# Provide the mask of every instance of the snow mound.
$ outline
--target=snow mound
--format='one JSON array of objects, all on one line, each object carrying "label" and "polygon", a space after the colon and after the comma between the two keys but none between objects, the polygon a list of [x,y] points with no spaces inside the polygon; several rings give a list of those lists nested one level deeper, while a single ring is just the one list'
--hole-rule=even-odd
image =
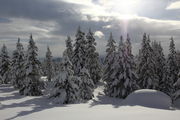
[{"label": "snow mound", "polygon": [[142,90],[137,90],[132,93],[128,96],[127,97],[122,103],[124,105],[128,105],[133,106],[138,105],[146,107],[154,108],[165,109],[169,109],[171,106],[172,102],[170,97],[164,93],[156,90],[146,89],[140,89]]}]

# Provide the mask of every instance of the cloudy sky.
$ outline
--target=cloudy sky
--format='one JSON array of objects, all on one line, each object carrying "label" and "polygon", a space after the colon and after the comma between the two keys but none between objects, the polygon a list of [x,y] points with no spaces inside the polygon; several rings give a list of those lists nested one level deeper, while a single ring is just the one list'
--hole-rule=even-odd
[{"label": "cloudy sky", "polygon": [[97,42],[97,49],[101,54],[105,54],[105,50],[106,42],[109,36],[110,32],[113,32],[114,38],[118,43],[120,35],[126,36],[127,33],[129,33],[132,41],[134,54],[137,54],[142,38],[144,32],[150,34],[152,40],[156,40],[161,41],[164,48],[165,53],[168,54],[169,39],[172,35],[174,37],[176,44],[176,48],[179,49],[180,45],[180,1],[176,0],[0,0],[0,48],[4,42],[7,46],[10,53],[15,47],[15,43],[17,42],[17,38],[20,37],[23,44],[26,48],[30,33],[32,33],[35,40],[39,48],[40,57],[43,57],[45,54],[47,45],[49,45],[54,56],[61,56],[63,51],[65,47],[65,40],[67,35],[69,35],[74,39],[78,26],[80,25],[82,30],[86,33],[90,27],[94,31]]}]

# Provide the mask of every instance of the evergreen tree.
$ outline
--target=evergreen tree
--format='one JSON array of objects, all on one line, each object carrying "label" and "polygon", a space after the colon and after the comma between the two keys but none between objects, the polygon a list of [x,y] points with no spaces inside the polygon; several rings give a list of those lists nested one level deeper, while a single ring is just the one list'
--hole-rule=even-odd
[{"label": "evergreen tree", "polygon": [[71,62],[72,62],[73,52],[72,40],[71,40],[70,36],[68,36],[66,42],[66,50],[65,50]]},{"label": "evergreen tree", "polygon": [[86,46],[85,33],[81,31],[80,26],[77,31],[75,42],[74,47],[74,52],[72,60],[74,71],[76,75],[80,75],[79,74],[82,68],[86,66],[85,61],[86,63]]},{"label": "evergreen tree", "polygon": [[72,58],[74,70],[76,76],[80,77],[81,81],[81,83],[78,83],[78,86],[80,86],[80,91],[81,91],[80,93],[81,99],[86,100],[91,99],[93,96],[93,92],[92,94],[94,86],[94,85],[93,81],[90,76],[88,69],[86,68],[87,66],[86,62],[87,60],[86,56],[87,54],[87,49],[86,51],[87,45],[87,41],[85,39],[85,33],[81,31],[80,26],[77,31],[74,47],[75,47],[74,50],[73,60]]},{"label": "evergreen tree", "polygon": [[173,82],[174,83],[177,81],[178,77],[178,69],[177,62],[176,53],[174,41],[173,36],[171,39],[169,50],[170,52],[168,56],[168,61],[167,62],[169,66],[169,68],[168,71],[169,69],[171,79]]},{"label": "evergreen tree", "polygon": [[16,50],[13,51],[13,54],[11,67],[12,83],[14,86],[14,87],[19,89],[23,86],[23,82],[25,77],[25,61],[24,50],[23,46],[20,42],[20,38],[18,38],[18,41],[16,45]]},{"label": "evergreen tree", "polygon": [[55,103],[60,103],[64,104],[73,103],[77,102],[80,98],[79,97],[79,87],[77,83],[79,83],[81,82],[79,77],[74,76],[73,67],[73,66],[70,60],[69,59],[68,54],[65,52],[64,52],[62,64],[62,69],[60,73],[56,76],[55,77],[53,81],[53,88],[50,93],[50,98],[53,98]]},{"label": "evergreen tree", "polygon": [[90,75],[87,69],[85,67],[83,68],[82,68],[80,72],[80,76],[79,77],[81,78],[80,91],[80,96],[82,100],[88,100],[93,98],[94,97],[93,93],[94,89],[94,85],[93,81],[90,77]]},{"label": "evergreen tree", "polygon": [[96,51],[96,44],[95,39],[93,35],[93,34],[89,28],[89,31],[87,35],[86,34],[87,42],[87,53],[86,58],[87,70],[88,68],[92,81],[93,79],[94,84],[97,84],[98,80],[99,81],[101,77],[101,67],[99,61],[99,55]]},{"label": "evergreen tree", "polygon": [[124,78],[123,74],[124,72],[124,66],[125,64],[123,63],[124,59],[124,52],[125,48],[124,48],[125,46],[123,42],[123,38],[121,35],[119,44],[118,49],[118,51],[116,52],[114,52],[114,57],[112,61],[108,70],[107,78],[106,82],[105,91],[104,91],[106,95],[110,96],[111,97],[116,97],[121,98],[125,95],[125,91],[123,86]]},{"label": "evergreen tree", "polygon": [[138,71],[137,70],[139,77],[138,83],[139,85],[142,89],[158,89],[159,81],[158,82],[158,77],[156,73],[155,66],[155,62],[153,56],[153,51],[150,45],[150,40],[149,36],[147,37],[145,33],[143,36],[142,44],[141,45],[142,47],[139,52],[139,56]]},{"label": "evergreen tree", "polygon": [[138,88],[138,85],[136,84],[137,76],[135,73],[135,64],[133,58],[133,56],[131,52],[131,44],[129,36],[127,34],[127,39],[124,45],[123,41],[123,37],[121,35],[120,44],[119,42],[118,52],[116,52],[115,58],[111,68],[111,75],[110,73],[111,82],[107,82],[109,83],[106,85],[105,93],[109,96],[113,97],[124,98],[132,92]]},{"label": "evergreen tree", "polygon": [[124,57],[126,58],[124,58],[125,62],[124,60],[125,66],[126,82],[127,86],[125,86],[127,91],[127,95],[128,94],[139,88],[138,83],[137,85],[138,75],[136,73],[136,65],[135,61],[134,56],[132,53],[132,47],[130,38],[128,34],[127,33],[127,38],[125,44],[125,53]]},{"label": "evergreen tree", "polygon": [[164,55],[162,46],[161,45],[159,41],[159,43],[155,41],[153,42],[152,43],[153,55],[155,62],[155,67],[156,73],[158,77],[159,83],[158,89],[161,90],[163,89],[163,83],[164,85],[163,81],[164,83],[163,79],[163,76],[165,72],[166,65],[165,61],[166,62]]},{"label": "evergreen tree", "polygon": [[172,97],[173,97],[173,93],[175,92],[174,84],[178,79],[178,70],[177,61],[175,47],[174,41],[172,36],[170,40],[170,42],[169,51],[167,63],[167,72],[164,76],[164,81],[166,85],[164,89],[165,89],[164,92]]},{"label": "evergreen tree", "polygon": [[106,46],[107,47],[106,51],[106,55],[104,63],[106,64],[110,64],[112,60],[113,56],[113,54],[116,50],[116,44],[115,46],[116,43],[113,37],[112,33],[110,33],[110,38],[109,36],[108,42]]},{"label": "evergreen tree", "polygon": [[53,71],[54,73],[53,68],[52,55],[51,51],[50,50],[49,45],[47,48],[46,57],[46,61],[45,59],[46,66],[45,64],[46,68],[46,73],[48,81],[52,81],[51,80],[53,76]]},{"label": "evergreen tree", "polygon": [[110,33],[110,38],[109,36],[108,42],[106,46],[107,46],[106,52],[106,56],[104,62],[104,68],[103,75],[103,79],[108,85],[110,81],[111,83],[111,79],[110,76],[112,73],[111,74],[112,70],[111,72],[112,62],[113,64],[114,60],[116,49],[116,45],[115,47],[116,42],[114,41],[112,33]]},{"label": "evergreen tree", "polygon": [[40,69],[39,67],[40,63],[38,59],[37,60],[38,53],[37,55],[38,50],[37,46],[36,46],[34,41],[32,35],[30,37],[27,53],[25,66],[26,76],[23,87],[20,90],[20,94],[24,95],[37,96],[42,94],[40,88]]},{"label": "evergreen tree", "polygon": [[3,44],[0,55],[0,83],[5,84],[7,84],[10,80],[10,60],[8,55],[7,46],[6,48],[5,44]]}]

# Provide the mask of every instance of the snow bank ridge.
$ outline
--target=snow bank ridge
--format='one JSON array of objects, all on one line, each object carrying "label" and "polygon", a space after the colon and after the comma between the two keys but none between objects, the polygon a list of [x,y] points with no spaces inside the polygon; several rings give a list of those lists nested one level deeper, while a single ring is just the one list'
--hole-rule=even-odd
[{"label": "snow bank ridge", "polygon": [[140,89],[142,90],[137,90],[132,93],[128,96],[127,97],[123,102],[122,100],[122,105],[126,105],[133,106],[138,105],[148,107],[154,108],[165,109],[169,109],[171,106],[172,102],[170,97],[164,93],[156,90],[146,89]]}]

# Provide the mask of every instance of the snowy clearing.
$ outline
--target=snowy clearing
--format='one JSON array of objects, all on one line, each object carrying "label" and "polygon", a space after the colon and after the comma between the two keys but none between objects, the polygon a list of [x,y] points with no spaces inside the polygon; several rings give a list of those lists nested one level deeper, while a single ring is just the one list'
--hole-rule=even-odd
[{"label": "snowy clearing", "polygon": [[[39,97],[20,96],[18,92],[18,91],[13,90],[15,89],[9,85],[1,85],[0,88],[0,119],[3,120],[55,120],[59,119],[64,120],[118,120],[122,119],[127,120],[133,120],[131,119],[138,120],[179,120],[180,118],[180,110],[157,109],[148,107],[139,106],[137,105],[129,106],[127,102],[130,98],[131,97],[138,93],[139,96],[139,91],[134,93],[136,94],[131,94],[126,101],[127,105],[122,105],[123,101],[123,100],[112,98],[105,96],[104,95],[103,90],[103,86],[101,85],[96,89],[94,93],[95,97],[94,99],[87,102],[88,103],[74,104],[62,105],[54,104],[56,105],[50,104],[50,100],[43,96]],[[176,105],[180,105],[180,100],[177,100],[179,101],[175,101]],[[140,93],[144,93],[145,92],[140,92]],[[162,94],[162,96],[166,97]],[[149,92],[152,93],[154,92]]]}]

